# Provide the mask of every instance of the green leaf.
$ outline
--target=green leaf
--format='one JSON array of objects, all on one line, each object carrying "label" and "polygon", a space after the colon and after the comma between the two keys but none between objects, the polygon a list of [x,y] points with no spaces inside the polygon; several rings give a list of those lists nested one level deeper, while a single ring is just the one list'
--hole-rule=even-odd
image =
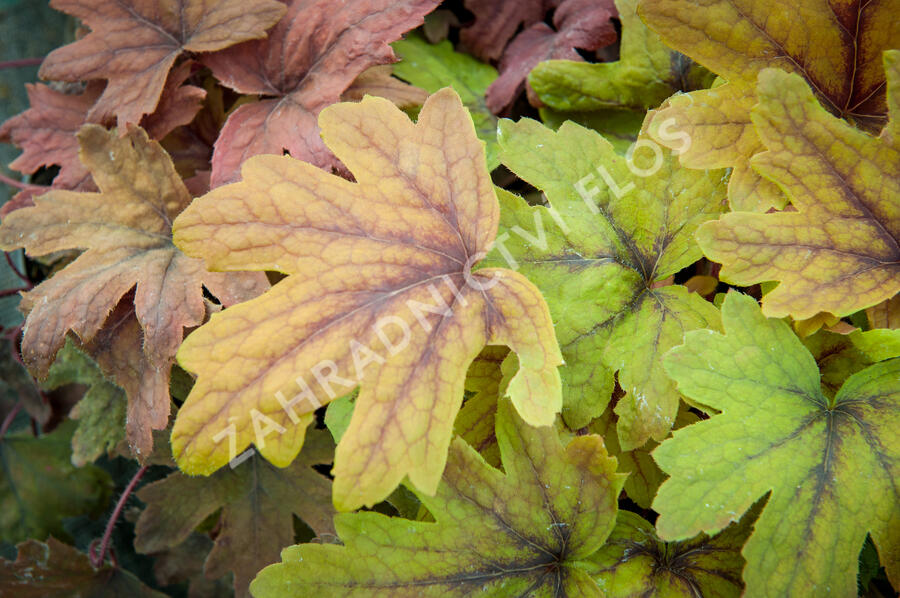
[{"label": "green leaf", "polygon": [[597,587],[583,571],[583,560],[601,546],[613,527],[623,477],[615,473],[615,460],[608,457],[600,437],[593,435],[577,437],[564,447],[553,427],[531,428],[515,414],[507,399],[502,399],[497,411],[496,430],[505,473],[487,465],[477,452],[459,437],[454,439],[441,483],[434,497],[416,493],[435,518],[434,522],[413,521],[372,512],[339,514],[334,521],[343,545],[298,545],[282,551],[283,562],[263,569],[251,585],[255,598],[271,598],[297,595],[298,588],[316,597],[343,596],[441,597],[458,596],[601,596]]},{"label": "green leaf", "polygon": [[117,597],[140,598],[166,598],[165,594],[150,589],[128,571],[106,564],[97,569],[91,566],[88,556],[50,536],[45,544],[32,539],[18,545],[18,556],[15,562],[0,559],[0,588],[18,598],[104,598]]},{"label": "green leaf", "polygon": [[124,390],[106,379],[93,359],[76,347],[71,339],[67,339],[50,368],[47,379],[42,384],[43,389],[52,390],[67,384],[83,384],[89,388],[70,413],[70,417],[78,422],[72,438],[72,461],[77,467],[92,462],[105,453],[111,453],[124,438],[127,400]]},{"label": "green leaf", "polygon": [[614,371],[627,394],[615,407],[620,418],[618,432],[623,451],[643,445],[649,438],[660,440],[668,434],[678,409],[679,395],[659,363],[663,352],[680,343],[686,330],[719,326],[715,307],[679,284],[654,288],[656,284],[697,260],[702,255],[693,238],[696,227],[720,214],[725,196],[724,172],[682,169],[670,153],[642,136],[633,161],[616,153],[610,143],[596,133],[569,121],[554,132],[533,120],[524,119],[518,122],[500,121],[501,161],[520,177],[545,193],[550,205],[533,207],[509,193],[501,192],[501,232],[486,262],[516,268],[539,287],[548,303],[566,365],[561,370],[564,386],[564,416],[569,427],[578,429],[603,412],[613,391]]},{"label": "green leaf", "polygon": [[354,389],[350,393],[331,402],[327,405],[324,420],[327,427],[336,443],[340,441],[350,424],[356,399],[358,395],[358,389]]},{"label": "green leaf", "polygon": [[893,358],[900,357],[900,329],[876,329],[867,331],[858,331],[850,334],[849,337],[851,341],[857,349],[868,357],[871,361],[881,361]]},{"label": "green leaf", "polygon": [[448,86],[453,88],[471,114],[477,135],[485,144],[488,169],[492,170],[498,166],[497,147],[497,119],[485,105],[485,92],[498,75],[495,68],[477,60],[470,55],[456,52],[450,42],[446,40],[432,45],[416,33],[411,33],[404,39],[390,44],[401,60],[394,65],[394,75],[431,93]]},{"label": "green leaf", "polygon": [[677,432],[652,453],[660,467],[671,476],[662,486],[652,507],[661,514],[656,524],[660,537],[670,540],[689,538],[699,532],[714,533],[739,517],[755,502],[769,493],[769,499],[742,554],[748,560],[744,573],[748,596],[855,596],[858,559],[866,534],[870,533],[890,577],[895,584],[900,572],[900,442],[896,433],[900,423],[900,359],[877,363],[849,377],[832,400],[823,395],[816,361],[784,321],[765,318],[753,298],[732,292],[726,297],[722,310],[725,334],[707,330],[687,333],[684,344],[667,354],[665,367],[685,395],[719,410],[721,414]]},{"label": "green leaf", "polygon": [[25,432],[7,433],[0,442],[0,465],[3,474],[0,478],[0,540],[13,543],[30,538],[44,539],[51,534],[58,537],[67,537],[62,522],[64,518],[84,514],[98,516],[108,504],[112,483],[106,472],[93,466],[75,468],[70,461],[70,444],[75,425],[72,421],[66,421],[51,433],[36,438]]},{"label": "green leaf", "polygon": [[529,83],[542,102],[554,109],[566,111],[587,111],[609,109],[631,110],[642,113],[657,106],[664,100],[678,91],[709,87],[715,75],[663,44],[659,37],[642,23],[636,12],[638,0],[615,0],[622,25],[620,60],[615,62],[592,63],[564,60],[553,60],[540,63],[529,74]]},{"label": "green leaf", "polygon": [[280,550],[294,542],[293,513],[297,513],[318,536],[333,536],[330,482],[311,466],[330,462],[333,457],[333,444],[325,431],[309,430],[303,450],[291,465],[281,470],[255,454],[234,468],[223,468],[209,477],[190,477],[178,472],[142,488],[136,495],[147,504],[136,525],[135,549],[142,553],[156,553],[173,547],[183,542],[200,523],[221,508],[216,544],[206,561],[204,571],[209,578],[216,578],[233,571],[236,596],[247,596],[247,586],[255,573],[264,566],[276,561]]},{"label": "green leaf", "polygon": [[476,449],[489,465],[499,468],[501,464],[499,448],[495,432],[495,422],[498,398],[504,395],[510,378],[519,369],[515,354],[510,352],[506,346],[487,346],[469,367],[465,384],[465,390],[472,394],[466,399],[454,423],[454,432]]},{"label": "green leaf", "polygon": [[848,377],[877,361],[858,349],[853,342],[850,335],[843,335],[821,330],[815,334],[801,340],[813,356],[820,372],[820,377],[823,394],[830,399],[834,397],[841,386]]},{"label": "green leaf", "polygon": [[559,111],[549,108],[541,108],[539,112],[541,121],[547,126],[556,130],[566,121],[570,120],[599,133],[612,144],[617,152],[624,155],[635,142],[641,129],[645,113],[619,110],[571,111]]},{"label": "green leaf", "polygon": [[[602,435],[609,454],[617,459],[619,473],[629,474],[624,485],[626,495],[641,508],[649,509],[659,487],[666,477],[651,457],[651,452],[659,445],[651,440],[642,446],[629,451],[621,451],[616,430],[617,418],[611,408],[607,408],[602,415],[591,422],[588,427],[589,432]],[[680,409],[673,427],[677,429],[695,422],[699,418],[687,409]]]},{"label": "green leaf", "polygon": [[677,598],[724,598],[741,596],[743,588],[741,573],[745,563],[740,551],[752,531],[752,526],[760,510],[757,506],[741,519],[711,538],[705,534],[680,542],[666,542],[659,539],[653,526],[641,517],[628,511],[620,511],[616,525],[605,546],[590,557],[591,567],[586,570],[604,591],[607,598]]}]

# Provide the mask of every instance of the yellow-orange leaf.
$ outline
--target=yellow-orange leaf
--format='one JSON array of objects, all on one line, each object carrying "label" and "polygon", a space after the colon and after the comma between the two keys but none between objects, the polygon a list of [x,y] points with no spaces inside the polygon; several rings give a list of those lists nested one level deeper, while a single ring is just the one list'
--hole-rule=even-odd
[{"label": "yellow-orange leaf", "polygon": [[701,226],[696,236],[707,257],[724,264],[721,279],[742,286],[764,281],[780,281],[779,285],[763,297],[763,312],[770,317],[790,316],[801,321],[826,311],[840,318],[883,301],[900,291],[900,148],[881,137],[872,137],[824,111],[801,77],[769,68],[760,74],[758,92],[760,102],[753,114],[753,122],[768,150],[755,156],[752,166],[782,188],[798,211],[765,214],[734,212]]},{"label": "yellow-orange leaf", "polygon": [[149,454],[152,443],[151,429],[165,429],[169,412],[169,372],[185,328],[200,325],[206,314],[202,288],[204,284],[227,304],[255,296],[267,285],[261,275],[207,273],[201,260],[187,257],[172,244],[171,221],[192,200],[166,153],[139,128],[132,128],[122,137],[97,125],[87,125],[79,131],[80,156],[100,190],[99,194],[54,190],[35,200],[35,206],[14,211],[5,218],[0,229],[0,248],[7,250],[23,246],[30,255],[42,255],[69,249],[86,250],[71,264],[23,296],[21,309],[28,313],[21,354],[32,372],[43,378],[70,331],[74,332],[110,375],[129,392],[127,433],[130,443],[142,457]]},{"label": "yellow-orange leaf", "polygon": [[520,368],[507,390],[523,419],[533,425],[550,425],[561,405],[558,365],[562,362],[548,310],[537,288],[516,272],[500,269],[471,270],[493,243],[498,223],[498,204],[471,118],[455,92],[447,88],[428,98],[416,125],[389,101],[368,96],[359,104],[342,103],[326,108],[318,118],[325,142],[359,181],[352,183],[287,156],[258,156],[243,164],[243,181],[215,189],[188,208],[175,223],[175,242],[190,255],[202,256],[217,270],[276,270],[289,275],[263,296],[218,314],[186,340],[178,354],[179,362],[199,378],[178,415],[172,434],[173,454],[187,473],[210,474],[251,443],[271,462],[284,467],[298,454],[313,409],[361,385],[352,420],[338,447],[335,462],[334,501],[339,508],[350,509],[383,500],[406,476],[422,492],[434,493],[444,468],[455,416],[461,404],[466,369],[486,343],[507,345],[518,354]]},{"label": "yellow-orange leaf", "polygon": [[[764,148],[750,121],[750,111],[756,103],[755,85],[758,73],[769,66],[801,74],[815,91],[817,98],[830,112],[867,131],[878,131],[885,123],[885,75],[882,63],[882,52],[900,46],[900,23],[897,0],[791,0],[641,0],[638,11],[643,20],[668,44],[724,78],[728,84],[709,90],[701,90],[671,98],[653,118],[658,123],[670,122],[669,128],[690,136],[691,146],[685,149],[683,137],[656,137],[661,144],[683,150],[681,163],[694,168],[734,167],[729,186],[729,199],[734,209],[764,211],[770,206],[784,204],[784,199],[771,193],[774,188],[749,168],[749,159]],[[759,194],[760,187],[768,193]]]}]

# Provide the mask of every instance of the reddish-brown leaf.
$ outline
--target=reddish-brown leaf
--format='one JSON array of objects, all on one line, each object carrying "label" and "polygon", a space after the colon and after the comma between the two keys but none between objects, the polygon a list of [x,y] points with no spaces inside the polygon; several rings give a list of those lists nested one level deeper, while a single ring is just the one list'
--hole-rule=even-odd
[{"label": "reddish-brown leaf", "polygon": [[499,113],[512,103],[525,85],[528,73],[541,61],[555,59],[583,61],[576,48],[593,51],[613,43],[616,39],[616,31],[610,19],[618,15],[613,0],[564,0],[555,11],[553,19],[555,30],[543,22],[536,23],[518,35],[504,52],[500,65],[500,75],[486,91],[486,104],[492,112]]},{"label": "reddish-brown leaf", "polygon": [[364,0],[353,2],[336,3],[331,0],[292,0],[286,15],[265,40],[247,42],[203,59],[220,81],[240,93],[271,96],[264,100],[242,106],[230,115],[216,144],[212,162],[212,187],[238,180],[240,164],[249,157],[260,154],[283,154],[286,149],[292,156],[326,168],[337,166],[337,161],[320,139],[316,117],[322,108],[338,101],[341,95],[362,72],[373,65],[393,62],[396,57],[388,44],[423,22],[424,15],[434,9],[440,0]]},{"label": "reddish-brown leaf", "polygon": [[215,544],[206,559],[203,569],[208,578],[215,579],[233,571],[235,595],[239,598],[249,598],[248,585],[257,572],[267,565],[277,562],[281,550],[295,542],[293,519],[295,513],[324,542],[335,537],[330,481],[313,467],[332,462],[334,454],[334,443],[326,430],[310,430],[304,450],[298,459],[286,468],[277,468],[255,454],[235,468],[223,468],[208,478],[188,476],[178,471],[141,489],[137,496],[147,505],[136,524],[135,549],[142,553],[156,553],[173,548],[189,537],[193,530],[210,516],[216,516],[218,532],[215,536]]},{"label": "reddish-brown leaf", "polygon": [[40,71],[40,78],[69,81],[107,79],[107,86],[88,114],[89,121],[98,122],[115,115],[120,126],[130,123],[138,123],[143,115],[153,112],[159,100],[169,71],[182,51],[199,52],[212,52],[246,40],[264,37],[266,29],[275,24],[284,13],[284,6],[275,0],[171,0],[165,3],[154,0],[52,0],[52,6],[81,20],[91,29],[91,33],[74,43],[55,50],[45,60]]},{"label": "reddish-brown leaf", "polygon": [[164,86],[160,100],[155,110],[142,119],[141,126],[152,139],[162,139],[177,127],[189,124],[200,110],[206,94],[205,90],[199,87],[191,85],[184,85],[195,64],[193,61],[185,61],[171,71]]},{"label": "reddish-brown leaf", "polygon": [[61,168],[53,181],[55,186],[66,189],[82,188],[91,183],[90,173],[78,158],[78,141],[75,134],[86,121],[86,114],[102,92],[102,86],[90,86],[81,94],[67,94],[41,84],[26,84],[30,105],[29,109],[3,123],[0,127],[0,142],[11,143],[22,149],[23,153],[10,164],[10,168],[25,174],[32,174],[44,166],[57,165]]},{"label": "reddish-brown leaf", "polygon": [[475,15],[475,23],[461,31],[461,40],[470,52],[482,60],[486,61],[499,59],[510,40],[516,33],[520,26],[526,28],[542,20],[547,12],[558,4],[558,0],[464,0],[465,7]]},{"label": "reddish-brown leaf", "polygon": [[51,537],[47,538],[46,544],[30,539],[18,545],[18,554],[15,562],[0,558],[0,585],[4,590],[4,594],[18,598],[60,598],[64,596],[94,597],[107,596],[126,596],[130,598],[165,598],[166,595],[147,587],[131,573],[121,568],[105,563],[98,568],[92,566],[87,555]]},{"label": "reddish-brown leaf", "polygon": [[[13,144],[21,148],[24,152],[10,164],[11,168],[25,174],[33,174],[41,168],[54,165],[59,166],[59,171],[52,182],[52,188],[95,192],[96,188],[88,170],[78,157],[79,145],[76,135],[80,128],[89,122],[88,114],[92,106],[102,94],[105,85],[101,82],[93,82],[81,93],[65,93],[47,86],[38,84],[26,84],[30,105],[29,109],[9,119],[0,126],[0,141]],[[155,111],[142,119],[141,124],[153,139],[162,139],[178,126],[189,123],[197,113],[206,94],[205,90],[191,85],[183,85],[195,63],[186,61],[169,73],[162,98]],[[0,217],[20,208],[32,206],[34,197],[47,189],[34,188],[22,191],[0,209]]]}]

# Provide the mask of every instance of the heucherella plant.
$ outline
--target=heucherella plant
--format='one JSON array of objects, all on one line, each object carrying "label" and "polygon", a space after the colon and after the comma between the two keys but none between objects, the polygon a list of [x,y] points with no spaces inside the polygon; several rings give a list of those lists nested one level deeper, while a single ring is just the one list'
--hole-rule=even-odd
[{"label": "heucherella plant", "polygon": [[[900,133],[900,10],[897,1],[751,0],[220,0],[50,0],[62,16],[35,2],[0,12],[0,86],[13,91],[0,138],[22,150],[0,182],[0,244],[0,541],[0,595],[180,597],[537,597],[798,598],[895,596],[900,588]],[[68,20],[59,48],[13,48],[16,30]],[[39,61],[46,84],[13,84],[7,75]]]}]

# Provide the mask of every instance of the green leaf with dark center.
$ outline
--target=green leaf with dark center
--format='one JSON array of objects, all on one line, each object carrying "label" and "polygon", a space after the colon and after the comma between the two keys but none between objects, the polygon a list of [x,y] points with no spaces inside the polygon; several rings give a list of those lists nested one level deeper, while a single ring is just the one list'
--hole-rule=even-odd
[{"label": "green leaf with dark center", "polygon": [[740,520],[713,537],[702,534],[688,540],[679,542],[664,542],[657,537],[655,528],[640,516],[627,511],[620,511],[616,526],[606,545],[589,558],[595,568],[587,570],[609,598],[738,598],[742,593],[741,572],[745,563],[740,551],[752,531],[752,526],[760,510],[758,504]]},{"label": "green leaf with dark center", "polygon": [[672,155],[642,135],[634,155],[622,157],[604,137],[569,121],[555,132],[527,118],[515,123],[504,119],[498,128],[502,162],[517,175],[546,194],[550,206],[532,206],[506,192],[497,192],[501,202],[501,232],[486,262],[516,268],[539,287],[549,306],[566,365],[561,370],[564,387],[563,414],[570,428],[581,428],[604,411],[612,392],[615,372],[626,395],[616,406],[619,438],[624,451],[640,446],[650,439],[659,440],[667,436],[678,410],[679,395],[661,367],[661,354],[680,343],[686,330],[718,326],[718,312],[711,304],[681,285],[658,285],[702,256],[692,236],[698,225],[720,214],[725,196],[724,172],[682,169]]},{"label": "green leaf with dark center", "polygon": [[489,597],[526,596],[601,596],[597,586],[584,571],[584,560],[601,546],[613,527],[623,477],[615,473],[616,461],[608,456],[599,435],[579,436],[564,446],[553,427],[531,428],[516,415],[507,399],[501,399],[496,416],[496,433],[506,474],[488,465],[476,451],[458,436],[453,442],[441,484],[433,497],[417,492],[418,497],[436,521],[416,521],[369,512],[339,514],[334,521],[343,545],[298,545],[282,551],[282,563],[265,568],[250,585],[255,598],[277,598],[297,595],[298,591],[319,597],[442,597],[479,595]]},{"label": "green leaf with dark center", "polygon": [[667,354],[664,364],[683,394],[722,412],[706,420],[678,431],[655,450],[652,456],[670,477],[660,489],[652,508],[661,514],[656,524],[660,537],[669,540],[687,539],[699,532],[714,533],[736,519],[765,494],[772,493],[742,553],[748,562],[744,572],[748,596],[779,597],[855,596],[859,553],[869,532],[890,578],[895,585],[900,578],[900,430],[900,359],[883,361],[849,376],[832,399],[823,394],[817,362],[784,321],[764,318],[754,298],[731,292],[721,308],[725,334],[707,330],[687,333],[684,345]]}]

